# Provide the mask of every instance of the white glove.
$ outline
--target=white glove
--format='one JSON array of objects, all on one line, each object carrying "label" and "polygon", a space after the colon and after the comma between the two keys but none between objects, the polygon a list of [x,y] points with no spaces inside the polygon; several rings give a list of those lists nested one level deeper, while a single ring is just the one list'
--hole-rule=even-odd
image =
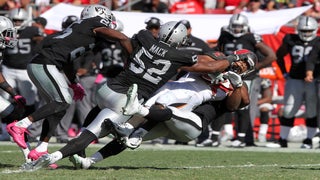
[{"label": "white glove", "polygon": [[216,75],[218,74],[212,75],[213,74],[208,74],[211,79],[211,83],[214,84],[218,84],[225,81],[225,78],[223,77],[223,73],[219,73],[221,74]]},{"label": "white glove", "polygon": [[224,76],[224,77],[228,78],[231,84],[236,88],[238,88],[242,86],[243,84],[243,82],[241,76],[236,73],[232,71],[228,71]]}]

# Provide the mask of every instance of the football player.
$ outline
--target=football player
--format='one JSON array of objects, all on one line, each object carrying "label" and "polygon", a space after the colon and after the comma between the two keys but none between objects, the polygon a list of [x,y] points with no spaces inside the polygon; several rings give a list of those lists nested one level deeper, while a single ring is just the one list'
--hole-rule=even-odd
[{"label": "football player", "polygon": [[[1,71],[0,72],[0,89],[4,90],[11,98],[7,98],[2,96],[0,96],[0,116],[2,123],[10,123],[16,119],[22,117],[24,112],[24,107],[26,103],[26,101],[24,97],[18,94],[14,88],[7,82]],[[2,55],[5,48],[11,48],[15,47],[17,43],[16,32],[16,31],[11,20],[6,17],[2,16],[0,16],[0,69],[2,66]],[[6,130],[5,130],[3,131],[2,132],[2,136],[5,136]],[[4,129],[5,127],[6,126],[1,127]],[[27,154],[29,152],[27,152],[23,154]],[[27,159],[26,155],[25,158]],[[12,98],[13,102],[11,100]]]},{"label": "football player", "polygon": [[[306,62],[316,62],[319,57],[319,49],[318,47],[320,37],[317,37],[318,23],[313,17],[303,16],[299,18],[297,29],[298,34],[287,34],[283,39],[283,41],[277,51],[277,62],[286,80],[284,98],[284,102],[283,115],[280,119],[280,136],[279,143],[280,147],[285,148],[287,147],[287,140],[290,129],[293,127],[294,123],[295,115],[304,101],[306,108],[305,118],[307,129],[307,137],[303,141],[301,148],[310,149],[312,148],[312,139],[316,132],[317,128],[317,103],[316,82],[311,78],[310,80],[310,71],[306,77]],[[287,71],[284,58],[288,53],[291,58],[291,66],[289,72]],[[309,56],[313,49],[315,48],[314,52],[315,56]]]},{"label": "football player", "polygon": [[[137,96],[137,86],[134,84],[128,92],[128,100],[124,109],[125,114],[130,115],[138,113],[139,115],[131,119],[126,123],[122,124],[118,124],[107,121],[109,125],[114,126],[114,132],[117,138],[123,139],[126,146],[132,149],[138,148],[143,140],[151,140],[160,137],[165,137],[176,140],[180,142],[187,142],[192,140],[199,136],[202,130],[215,119],[228,111],[232,111],[249,104],[249,98],[247,86],[243,82],[240,74],[254,69],[256,56],[243,50],[241,53],[245,52],[248,56],[247,61],[239,61],[234,63],[228,71],[218,74],[212,74],[206,75],[191,73],[184,76],[177,81],[169,82],[164,85],[159,91],[142,106],[138,101]],[[70,159],[73,164],[77,167],[87,169],[93,164],[106,158],[119,153],[125,149],[124,145],[120,144],[118,139],[111,142],[90,157],[84,158],[74,154]],[[160,118],[156,119],[147,115],[140,128],[137,120],[144,112],[144,108],[149,109],[149,114],[156,110]],[[162,110],[163,114],[160,114]]]},{"label": "football player", "polygon": [[[16,46],[12,48],[6,48],[3,54],[3,64],[2,71],[3,75],[11,86],[17,90],[22,96],[26,97],[25,116],[35,111],[36,107],[36,102],[38,94],[37,89],[28,76],[26,68],[29,61],[33,56],[35,51],[36,45],[43,39],[44,35],[42,31],[37,27],[29,25],[28,17],[28,12],[22,8],[16,8],[9,11],[8,16],[12,21],[14,26],[17,30],[17,37],[18,41]],[[2,94],[5,98],[9,98],[8,94]],[[3,126],[7,126],[4,123]],[[9,134],[7,137],[10,138]],[[3,132],[7,132],[6,130]]]},{"label": "football player", "polygon": [[96,98],[98,106],[91,110],[86,118],[94,118],[90,125],[76,138],[67,143],[63,148],[49,155],[44,155],[33,164],[26,164],[24,169],[36,169],[55,162],[61,159],[77,153],[87,147],[92,141],[109,134],[111,129],[104,129],[103,121],[108,118],[114,122],[121,123],[127,121],[130,117],[122,114],[122,110],[127,100],[126,94],[129,88],[132,84],[137,83],[139,87],[139,100],[149,99],[151,95],[175,75],[179,69],[191,71],[199,71],[208,73],[221,72],[230,66],[231,62],[232,63],[246,57],[239,55],[231,55],[222,60],[216,61],[208,55],[196,55],[182,51],[176,49],[184,43],[187,37],[187,31],[184,25],[179,22],[174,21],[170,21],[161,26],[159,35],[159,39],[155,39],[151,32],[147,30],[142,30],[137,33],[132,40],[134,50],[127,62],[128,64],[123,72],[114,78],[109,78],[101,87],[97,89]]},{"label": "football player", "polygon": [[[81,19],[64,30],[46,37],[41,44],[41,48],[31,60],[27,67],[28,74],[33,83],[36,85],[42,97],[47,103],[26,117],[19,121],[8,124],[7,128],[8,132],[12,137],[14,141],[21,148],[26,149],[27,147],[24,137],[24,134],[29,126],[34,122],[44,119],[48,120],[43,126],[46,136],[41,139],[37,147],[38,151],[37,156],[47,153],[48,141],[53,134],[58,123],[65,114],[66,110],[72,102],[72,99],[76,100],[80,100],[84,97],[85,93],[81,85],[77,81],[76,72],[73,71],[73,61],[85,53],[89,51],[94,47],[96,42],[101,40],[108,39],[118,40],[125,48],[129,54],[132,50],[130,39],[122,33],[111,28],[114,20],[114,16],[109,9],[101,5],[90,5],[85,7],[81,13]],[[70,93],[69,88],[73,89],[73,94]]]},{"label": "football player", "polygon": [[[237,138],[232,142],[232,147],[244,147],[246,144],[245,137],[251,134],[246,132],[253,122],[256,116],[256,110],[255,105],[257,104],[261,79],[258,75],[258,70],[265,67],[270,66],[273,61],[277,59],[274,51],[267,45],[263,41],[260,35],[251,32],[248,19],[245,15],[239,14],[235,14],[231,16],[229,21],[229,25],[222,27],[220,35],[218,41],[217,49],[222,52],[228,55],[239,49],[247,49],[255,53],[258,57],[258,61],[255,67],[255,71],[251,72],[252,73],[246,75],[244,79],[249,89],[250,97],[250,101],[253,106],[249,106],[242,109],[236,111],[235,114],[241,119],[238,123],[237,134]],[[221,127],[213,127],[215,132],[216,141]],[[233,118],[226,118],[226,121],[231,121]],[[254,146],[252,137],[250,144]],[[228,124],[232,122],[225,122]]]}]

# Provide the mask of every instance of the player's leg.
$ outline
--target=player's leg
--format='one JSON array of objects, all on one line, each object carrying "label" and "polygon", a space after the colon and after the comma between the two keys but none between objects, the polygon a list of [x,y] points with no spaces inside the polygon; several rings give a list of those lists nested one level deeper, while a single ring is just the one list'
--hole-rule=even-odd
[{"label": "player's leg", "polygon": [[38,88],[41,93],[40,93],[43,97],[48,103],[44,105],[36,111],[28,116],[17,122],[14,122],[8,125],[7,128],[10,135],[13,136],[14,141],[22,148],[26,148],[26,144],[24,138],[24,132],[26,132],[28,125],[29,127],[32,123],[48,117],[56,115],[60,117],[60,112],[64,111],[68,108],[72,101],[72,99],[65,76],[53,65],[29,64],[28,69],[28,73],[33,82]]}]

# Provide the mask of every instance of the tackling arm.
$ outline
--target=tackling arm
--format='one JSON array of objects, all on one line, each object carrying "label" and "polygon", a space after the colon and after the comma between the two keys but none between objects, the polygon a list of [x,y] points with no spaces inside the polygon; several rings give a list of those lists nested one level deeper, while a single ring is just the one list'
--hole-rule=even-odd
[{"label": "tackling arm", "polygon": [[231,64],[233,62],[237,60],[238,60],[239,57],[234,55],[228,56],[223,60],[215,60],[211,57],[207,55],[198,55],[198,62],[192,66],[189,67],[185,66],[179,69],[186,71],[193,72],[211,73],[222,72],[226,70]]},{"label": "tackling arm", "polygon": [[95,32],[97,36],[104,38],[108,40],[117,41],[121,42],[120,43],[124,48],[127,52],[129,54],[131,54],[133,50],[132,43],[131,45],[131,40],[124,34],[118,31],[114,30],[110,28],[103,27],[99,27],[99,28],[94,29],[94,33]]}]

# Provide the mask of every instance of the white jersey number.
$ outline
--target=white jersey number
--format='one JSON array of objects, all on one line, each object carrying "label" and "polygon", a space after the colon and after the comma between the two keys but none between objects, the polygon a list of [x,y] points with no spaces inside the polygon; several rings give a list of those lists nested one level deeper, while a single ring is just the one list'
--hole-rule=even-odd
[{"label": "white jersey number", "polygon": [[293,62],[296,64],[299,63],[303,61],[306,61],[307,56],[308,56],[312,49],[312,46],[309,46],[305,47],[296,45],[296,47],[295,45],[292,49]]},{"label": "white jersey number", "polygon": [[129,69],[135,73],[138,74],[143,74],[142,77],[146,80],[154,84],[158,84],[162,79],[160,75],[166,74],[171,65],[171,62],[168,60],[161,59],[155,60],[154,59],[153,64],[160,65],[162,65],[162,69],[151,68],[147,69],[146,68],[144,63],[141,59],[142,56],[146,56],[149,58],[153,57],[152,56],[150,53],[143,48],[135,55],[136,56],[132,59],[140,66],[137,67],[134,63],[130,63],[130,65]]}]

